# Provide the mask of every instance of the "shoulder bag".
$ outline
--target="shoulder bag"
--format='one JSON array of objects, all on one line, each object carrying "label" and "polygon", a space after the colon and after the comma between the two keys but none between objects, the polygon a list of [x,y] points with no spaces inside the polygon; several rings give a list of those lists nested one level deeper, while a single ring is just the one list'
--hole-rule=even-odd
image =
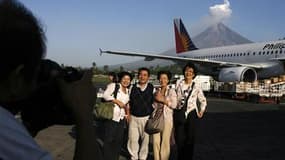
[{"label": "shoulder bag", "polygon": [[[114,103],[109,101],[101,101],[95,104],[95,106],[94,113],[97,119],[112,119],[113,117]],[[113,93],[115,99],[116,97],[117,99],[117,94],[120,86],[118,85],[120,84],[116,84],[115,87],[115,89]]]},{"label": "shoulder bag", "polygon": [[156,104],[159,105],[155,108],[150,117],[147,121],[147,122],[145,126],[145,132],[149,134],[153,134],[158,133],[162,131],[164,127],[164,116],[163,114],[164,108],[163,104],[159,103]]}]

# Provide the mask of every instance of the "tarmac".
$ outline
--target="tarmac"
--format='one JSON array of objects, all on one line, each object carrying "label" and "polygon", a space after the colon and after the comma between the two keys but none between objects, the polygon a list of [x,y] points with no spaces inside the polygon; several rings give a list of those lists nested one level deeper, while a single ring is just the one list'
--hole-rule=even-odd
[{"label": "tarmac", "polygon": [[[213,98],[207,98],[208,102],[207,111],[205,114],[203,119],[201,119],[197,135],[194,156],[194,160],[284,160],[285,158],[284,148],[285,144],[285,104],[257,104],[246,102],[225,99]],[[71,135],[71,130],[73,126],[64,126],[54,125],[40,132],[36,137],[36,141],[45,149],[51,153],[55,160],[71,160],[73,156],[75,141]],[[120,156],[120,160],[127,159],[123,156]]]}]

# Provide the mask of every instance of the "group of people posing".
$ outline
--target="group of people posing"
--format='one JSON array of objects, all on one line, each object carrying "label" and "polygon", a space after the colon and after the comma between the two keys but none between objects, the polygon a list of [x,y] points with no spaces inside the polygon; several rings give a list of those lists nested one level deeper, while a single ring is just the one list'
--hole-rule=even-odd
[{"label": "group of people posing", "polygon": [[[202,90],[193,80],[196,75],[196,70],[194,65],[188,62],[183,69],[184,79],[176,82],[175,88],[171,88],[169,84],[172,76],[169,71],[159,71],[157,75],[160,84],[159,88],[156,88],[149,82],[150,72],[148,68],[140,68],[138,71],[138,83],[131,85],[131,82],[133,78],[129,72],[120,72],[118,75],[119,90],[115,99],[113,95],[117,83],[110,83],[107,87],[102,97],[107,101],[111,101],[114,103],[113,118],[104,122],[105,133],[103,151],[104,159],[109,160],[115,160],[119,159],[120,152],[123,142],[125,124],[128,123],[128,138],[127,147],[131,160],[146,160],[148,156],[150,135],[152,137],[153,150],[154,160],[168,160],[170,156],[170,152],[171,144],[175,144],[177,149],[177,160],[188,159],[192,159],[194,150],[195,130],[199,122],[199,118],[202,118],[205,111],[207,102]],[[164,127],[162,131],[151,135],[145,132],[145,126],[154,109],[163,105]]]}]

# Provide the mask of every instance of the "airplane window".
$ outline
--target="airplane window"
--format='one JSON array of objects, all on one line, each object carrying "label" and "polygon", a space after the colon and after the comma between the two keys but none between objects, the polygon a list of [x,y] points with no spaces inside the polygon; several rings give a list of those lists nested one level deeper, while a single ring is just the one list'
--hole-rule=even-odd
[{"label": "airplane window", "polygon": [[235,57],[235,52],[234,55]]},{"label": "airplane window", "polygon": [[253,55],[255,55],[255,52],[253,52]]},{"label": "airplane window", "polygon": [[272,54],[275,52],[271,51],[271,55]]},{"label": "airplane window", "polygon": [[278,50],[276,50],[275,53],[276,55],[278,52]]},{"label": "airplane window", "polygon": [[263,51],[263,56],[265,53],[265,51]]},{"label": "airplane window", "polygon": [[[240,56],[242,56],[242,53],[240,53]],[[245,55],[245,54],[244,53],[244,55]]]},{"label": "airplane window", "polygon": [[232,53],[230,56],[232,57]]},{"label": "airplane window", "polygon": [[261,51],[260,50],[259,55],[261,55]]},{"label": "airplane window", "polygon": [[267,51],[267,56],[269,53],[269,51]]},{"label": "airplane window", "polygon": [[282,50],[281,49],[279,53],[282,54]]},{"label": "airplane window", "polygon": [[247,55],[249,56],[250,53],[248,51]]}]

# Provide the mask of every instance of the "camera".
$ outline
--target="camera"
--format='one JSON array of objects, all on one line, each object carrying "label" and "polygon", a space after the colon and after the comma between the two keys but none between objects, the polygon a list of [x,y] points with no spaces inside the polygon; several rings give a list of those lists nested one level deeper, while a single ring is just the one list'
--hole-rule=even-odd
[{"label": "camera", "polygon": [[82,78],[84,72],[72,67],[62,67],[57,63],[51,60],[45,59],[41,61],[39,74],[37,80],[37,88],[28,98],[24,100],[19,104],[21,108],[20,111],[22,121],[32,136],[36,136],[37,132],[43,129],[55,124],[68,125],[74,124],[74,120],[71,112],[63,103],[58,84],[58,79],[62,79],[67,82],[71,82],[76,81]]},{"label": "camera", "polygon": [[189,93],[188,94],[188,90],[184,90],[183,93],[183,95],[181,99],[180,106],[183,106],[185,102],[185,98],[187,97]]},{"label": "camera", "polygon": [[183,106],[185,102],[185,98],[184,97],[181,99],[180,106]]}]

